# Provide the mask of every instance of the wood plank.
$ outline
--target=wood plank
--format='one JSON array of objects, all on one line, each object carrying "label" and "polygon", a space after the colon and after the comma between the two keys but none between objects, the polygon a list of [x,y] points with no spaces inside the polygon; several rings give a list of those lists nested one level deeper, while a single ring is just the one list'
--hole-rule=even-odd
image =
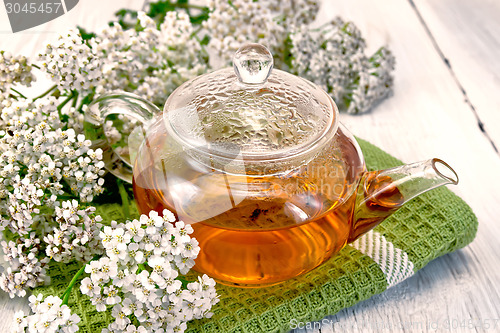
[{"label": "wood plank", "polygon": [[444,56],[449,62],[452,70],[482,122],[486,130],[498,149],[500,148],[500,84],[500,2],[493,0],[478,1],[452,0],[433,1],[429,0],[415,0],[415,6],[422,16],[426,24],[430,30]]},{"label": "wood plank", "polygon": [[[497,191],[500,181],[494,176],[500,165],[500,160],[489,142],[477,127],[475,118],[450,72],[436,51],[424,28],[409,3],[394,0],[379,2],[360,0],[346,2],[335,0],[324,3],[320,20],[324,23],[330,16],[338,15],[356,23],[369,43],[369,49],[374,50],[381,44],[387,43],[396,56],[395,88],[394,96],[381,104],[371,113],[359,116],[342,115],[341,120],[353,133],[369,140],[390,153],[408,162],[434,157],[442,158],[453,166],[461,177],[460,185],[450,188],[470,204],[478,216],[480,223],[479,233],[474,243],[465,249],[436,260],[405,282],[382,294],[329,318],[339,322],[333,326],[347,332],[374,331],[373,325],[394,325],[389,331],[404,332],[425,331],[435,331],[430,325],[437,323],[442,331],[447,320],[462,321],[499,318],[498,305],[500,301],[498,285],[500,260],[496,254],[500,249],[495,236],[500,230],[496,220],[499,212]],[[470,332],[469,328],[458,327],[455,331]],[[326,324],[321,332],[333,332]],[[460,31],[468,31],[466,24]]]},{"label": "wood plank", "polygon": [[143,1],[131,0],[110,1],[94,0],[81,0],[74,8],[65,14],[49,22],[33,28],[13,34],[11,30],[6,12],[3,8],[0,11],[0,50],[9,51],[18,54],[22,54],[28,56],[36,56],[40,51],[44,49],[47,42],[56,38],[62,33],[71,28],[75,28],[81,26],[89,30],[95,30],[105,26],[108,22],[114,18],[114,13],[121,8],[129,8],[137,10],[142,8]]}]

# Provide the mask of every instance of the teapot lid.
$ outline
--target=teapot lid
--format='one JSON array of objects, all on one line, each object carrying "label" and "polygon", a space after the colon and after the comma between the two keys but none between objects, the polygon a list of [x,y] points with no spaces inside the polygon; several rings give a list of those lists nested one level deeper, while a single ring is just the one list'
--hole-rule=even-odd
[{"label": "teapot lid", "polygon": [[186,82],[173,92],[165,104],[164,119],[168,131],[183,143],[194,149],[229,158],[243,158],[247,160],[268,160],[296,155],[310,150],[326,137],[326,133],[335,133],[338,125],[338,111],[336,105],[327,93],[311,82],[280,70],[273,69],[273,57],[265,47],[259,44],[246,44],[237,51],[233,58],[233,68],[227,68],[203,75]]}]

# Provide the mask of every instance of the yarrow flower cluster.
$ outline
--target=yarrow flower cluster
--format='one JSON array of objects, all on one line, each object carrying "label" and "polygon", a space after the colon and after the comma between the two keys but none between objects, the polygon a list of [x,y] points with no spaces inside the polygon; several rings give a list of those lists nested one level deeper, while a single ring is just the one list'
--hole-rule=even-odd
[{"label": "yarrow flower cluster", "polygon": [[58,297],[54,296],[47,296],[44,300],[42,294],[35,296],[33,295],[29,297],[29,305],[33,313],[29,315],[25,315],[23,311],[18,311],[15,315],[13,332],[18,333],[28,332],[33,333],[62,332],[65,333],[73,333],[79,330],[77,325],[81,320],[79,316],[71,313],[71,309]]},{"label": "yarrow flower cluster", "polygon": [[[18,233],[19,237],[14,241],[2,241],[1,245],[4,253],[4,258],[10,266],[5,271],[0,277],[0,287],[12,297],[26,295],[26,289],[35,287],[50,280],[46,273],[46,266],[51,259],[58,262],[68,262],[72,260],[87,262],[97,253],[102,253],[103,249],[96,237],[102,227],[100,223],[101,217],[94,214],[95,208],[90,206],[82,209],[76,200],[62,202],[62,207],[55,207],[55,213],[53,218],[40,213],[42,208],[39,204],[36,208],[26,207],[33,212],[24,219],[20,218],[8,225],[9,231],[18,226]],[[35,223],[37,228],[32,227]],[[40,233],[44,234],[43,238]]]},{"label": "yarrow flower cluster", "polygon": [[[200,43],[191,37],[195,32],[188,15],[182,12],[168,12],[163,23],[160,25],[160,29],[156,30],[158,43],[157,52],[162,60],[161,64],[154,69],[151,74],[145,77],[143,81],[137,88],[135,92],[139,95],[159,105],[163,104],[171,93],[180,85],[185,82],[206,72],[208,68],[206,63],[205,54]],[[149,25],[153,25],[154,21],[149,18],[144,20]],[[142,15],[138,16],[141,20]]]},{"label": "yarrow flower cluster", "polygon": [[203,26],[210,37],[209,47],[218,57],[220,62],[217,66],[227,66],[231,64],[232,57],[236,50],[247,42],[260,43],[268,47],[275,58],[275,66],[282,69],[285,65],[284,60],[285,44],[289,32],[293,30],[295,26],[307,25],[314,20],[319,9],[319,0],[290,0],[268,1],[236,0],[231,1],[221,0],[211,0],[208,5],[211,11],[208,20],[204,22]]},{"label": "yarrow flower cluster", "polygon": [[116,22],[98,32],[94,38],[85,43],[81,35],[72,30],[60,36],[56,42],[47,45],[45,52],[39,54],[38,59],[41,63],[41,67],[49,74],[60,90],[70,90],[86,95],[92,91],[98,94],[108,91],[119,90],[133,92],[158,104],[162,104],[173,90],[184,82],[207,71],[206,58],[199,41],[192,38],[194,30],[187,14],[180,12],[169,12],[158,29],[156,22],[144,13],[139,12],[136,28],[125,30]]},{"label": "yarrow flower cluster", "polygon": [[[29,216],[24,220],[18,221],[22,230],[18,230],[23,236],[14,241],[2,241],[1,244],[5,259],[10,265],[0,277],[0,287],[12,296],[26,296],[26,288],[33,288],[49,279],[46,275],[46,264],[52,259],[58,262],[68,262],[75,259],[86,263],[97,253],[102,253],[102,247],[96,236],[102,227],[100,223],[102,217],[94,215],[95,207],[81,208],[76,200],[62,202],[62,207],[55,207],[55,217],[53,221],[45,220],[40,212],[40,208],[32,209],[38,213],[34,216]],[[34,222],[38,222],[38,228],[45,229],[46,233],[42,240],[32,228]],[[9,224],[9,228],[14,227]]]},{"label": "yarrow flower cluster", "polygon": [[9,264],[4,273],[0,277],[0,287],[5,291],[9,293],[11,297],[16,296],[26,296],[26,288],[33,288],[47,280],[46,271],[45,267],[49,260],[47,257],[38,260],[40,244],[40,239],[36,237],[34,232],[31,232],[29,236],[22,238],[16,242],[10,241],[8,242],[4,241],[0,242],[3,249],[5,259]]},{"label": "yarrow flower cluster", "polygon": [[79,205],[77,200],[68,201],[62,202],[62,207],[55,207],[55,221],[59,224],[42,238],[46,245],[45,252],[47,256],[58,262],[68,262],[75,259],[82,262],[87,262],[92,259],[95,254],[102,253],[103,249],[97,237],[103,226],[100,222],[102,221],[101,216],[95,214],[95,207],[90,206],[84,208]]},{"label": "yarrow flower cluster", "polygon": [[46,71],[61,89],[73,90],[79,92],[87,92],[97,84],[98,78],[102,77],[101,64],[88,45],[85,44],[76,30],[69,30],[66,34],[59,37],[56,43],[47,45],[45,52],[39,54],[39,60],[42,64],[42,68]]},{"label": "yarrow flower cluster", "polygon": [[[0,123],[0,147],[2,147],[0,165],[0,174],[4,186],[12,185],[9,179],[15,175],[21,173],[35,185],[53,195],[63,194],[64,185],[68,185],[72,193],[77,194],[83,202],[91,202],[94,196],[102,192],[104,182],[102,178],[104,165],[101,149],[94,150],[90,148],[91,142],[82,134],[76,133],[74,128],[64,129],[65,125],[59,118],[56,99],[54,97],[34,102],[28,101],[16,101],[8,108],[2,109]],[[62,185],[61,181],[67,183]]]},{"label": "yarrow flower cluster", "polygon": [[0,51],[0,109],[1,111],[2,104],[6,97],[2,98],[2,96],[8,96],[11,85],[17,84],[29,87],[31,86],[32,82],[36,81],[36,78],[32,71],[33,67],[28,58],[20,55],[13,56],[9,53],[4,51]]},{"label": "yarrow flower cluster", "polygon": [[[25,288],[34,287],[46,278],[43,267],[51,257],[55,261],[76,259],[86,260],[96,248],[87,246],[93,244],[92,238],[96,226],[92,207],[82,208],[76,200],[66,202],[60,198],[68,195],[77,197],[81,203],[91,202],[95,196],[103,192],[103,181],[104,166],[101,149],[94,150],[90,148],[91,142],[72,128],[65,129],[68,123],[61,120],[57,106],[59,100],[53,96],[35,101],[21,99],[2,109],[0,119],[0,229],[6,232],[11,241],[2,243],[10,269],[0,276],[0,287],[12,296],[16,295],[23,296]],[[21,252],[9,250],[27,243],[31,244],[23,250],[31,255],[23,257]],[[75,241],[74,237],[80,237],[78,243],[68,245]],[[67,247],[64,251],[60,246]]]},{"label": "yarrow flower cluster", "polygon": [[375,103],[388,95],[391,91],[393,80],[390,73],[394,68],[394,58],[388,49],[382,47],[369,59],[364,53],[365,43],[360,32],[353,24],[338,18],[317,29],[312,29],[306,26],[302,26],[290,35],[291,45],[291,66],[295,74],[308,79],[323,87],[333,97],[340,109],[344,110],[350,113],[362,113],[368,111]]},{"label": "yarrow flower cluster", "polygon": [[292,72],[321,86],[331,95],[341,111],[352,113],[363,113],[368,111],[378,102],[390,94],[393,83],[391,73],[394,68],[395,59],[388,49],[383,47],[369,58],[364,53],[365,43],[359,30],[351,23],[338,18],[319,28],[312,28],[308,25],[314,20],[319,10],[318,0],[268,1],[236,0],[230,2],[223,0],[210,0],[209,5],[211,13],[203,25],[210,40],[207,46],[216,59],[211,59],[211,64],[217,67],[230,65],[233,53],[245,42],[257,42],[263,44],[269,48],[274,57],[275,67]]},{"label": "yarrow flower cluster", "polygon": [[124,30],[119,24],[115,23],[99,32],[90,42],[93,51],[101,64],[103,74],[96,91],[100,93],[117,89],[133,92],[159,105],[163,104],[172,91],[184,82],[205,72],[207,68],[200,43],[191,37],[194,31],[187,14],[180,12],[168,12],[159,28],[154,20],[148,16],[143,11],[138,14],[137,30],[132,29]]},{"label": "yarrow flower cluster", "polygon": [[112,223],[112,227],[104,227],[100,234],[101,242],[107,253],[98,260],[91,261],[84,270],[91,275],[83,279],[80,288],[82,293],[88,295],[98,311],[106,311],[107,306],[112,306],[112,314],[115,319],[104,332],[183,332],[186,328],[186,321],[212,316],[209,312],[212,306],[218,302],[214,280],[204,275],[195,282],[187,283],[180,278],[179,273],[184,274],[192,267],[200,249],[197,241],[189,236],[193,231],[192,227],[180,221],[174,223],[175,217],[169,210],[163,210],[163,217],[153,210],[148,215],[142,215],[139,220],[128,221],[123,224]]}]

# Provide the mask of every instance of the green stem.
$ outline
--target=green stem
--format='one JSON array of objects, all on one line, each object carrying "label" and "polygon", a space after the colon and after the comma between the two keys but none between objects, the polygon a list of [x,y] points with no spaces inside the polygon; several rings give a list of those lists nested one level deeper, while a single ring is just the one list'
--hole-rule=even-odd
[{"label": "green stem", "polygon": [[60,110],[76,96],[76,93],[72,91],[71,90],[71,95],[70,95],[56,108],[59,110]]},{"label": "green stem", "polygon": [[130,215],[129,203],[128,196],[127,192],[123,183],[122,180],[118,179],[117,180],[117,184],[119,191],[122,203],[123,212],[125,216],[125,218],[128,218]]},{"label": "green stem", "polygon": [[66,98],[57,108],[59,116],[59,117],[62,121],[63,117],[62,113],[61,111],[63,107],[67,104],[74,98],[77,96],[77,95],[78,94],[73,91],[71,91],[71,95]]},{"label": "green stem", "polygon": [[138,268],[137,273],[138,274],[143,271],[147,269],[145,268],[144,264],[138,264]]},{"label": "green stem", "polygon": [[[77,282],[78,279],[83,273],[87,264],[84,264],[79,270],[73,277],[69,284],[67,288],[62,295],[63,297],[62,301],[62,305],[66,304],[68,306],[68,302],[71,292],[72,289]],[[100,255],[95,255],[89,262],[92,261],[100,259]]]},{"label": "green stem", "polygon": [[18,96],[13,95],[15,94],[10,93],[9,96],[10,99],[14,99],[14,100],[18,101]]},{"label": "green stem", "polygon": [[78,92],[76,92],[75,95],[76,98],[74,99],[72,103],[72,107],[75,108],[77,104],[78,100],[78,96],[79,96]]},{"label": "green stem", "polygon": [[61,195],[57,196],[57,199],[60,200],[74,200],[72,199],[78,200],[79,198],[78,196],[68,195]]},{"label": "green stem", "polygon": [[73,287],[76,283],[78,279],[84,271],[86,265],[80,268],[80,269],[75,275],[70,282],[67,288],[63,294],[63,298],[62,302],[63,306],[65,303],[67,306],[71,291]]},{"label": "green stem", "polygon": [[95,94],[95,87],[90,93],[82,98],[80,103],[77,109],[80,112],[82,112],[84,104],[85,105],[86,105],[90,104],[93,99],[93,98]]},{"label": "green stem", "polygon": [[15,161],[23,168],[28,169],[28,167],[26,165],[19,161]]},{"label": "green stem", "polygon": [[44,97],[50,93],[52,91],[57,88],[57,85],[53,85],[52,87],[47,90],[47,91],[40,95],[34,98],[33,101],[37,101],[36,100]]},{"label": "green stem", "polygon": [[41,69],[38,65],[34,64],[31,64],[32,67],[39,69]]},{"label": "green stem", "polygon": [[204,28],[200,26],[200,27],[193,31],[190,36],[191,38],[195,37],[198,41],[198,42],[200,41],[198,37],[197,36],[199,32]]},{"label": "green stem", "polygon": [[21,97],[25,99],[27,99],[27,97],[15,89],[13,88],[9,88],[16,93]]}]

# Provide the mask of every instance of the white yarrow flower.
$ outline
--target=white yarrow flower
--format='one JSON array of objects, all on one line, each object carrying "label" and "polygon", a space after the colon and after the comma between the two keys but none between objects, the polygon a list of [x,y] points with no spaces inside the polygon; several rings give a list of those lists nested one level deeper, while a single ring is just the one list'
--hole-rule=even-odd
[{"label": "white yarrow flower", "polygon": [[[194,261],[200,249],[197,240],[189,238],[192,228],[184,223],[172,221],[173,214],[165,210],[162,217],[156,212],[152,211],[149,215],[142,215],[138,220],[128,221],[122,224],[113,221],[109,227],[104,227],[99,235],[106,251],[106,255],[89,263],[85,270],[91,276],[82,279],[81,291],[91,297],[91,301],[98,311],[105,311],[107,305],[113,305],[112,314],[115,319],[108,327],[108,331],[131,332],[155,331],[159,332],[177,330],[181,333],[185,328],[185,321],[210,315],[209,309],[219,301],[215,289],[215,281],[206,276],[200,277],[198,281],[189,283],[187,289],[184,288],[178,271],[185,273],[194,265]],[[124,259],[112,252],[119,246],[124,246]],[[130,318],[135,318],[139,326],[131,325]],[[183,262],[184,266],[177,263]]]},{"label": "white yarrow flower", "polygon": [[66,304],[62,304],[62,300],[58,297],[52,296],[47,296],[43,302],[41,297],[34,297],[34,302],[30,301],[30,306],[33,314],[29,315],[26,315],[21,311],[16,312],[14,323],[14,332],[42,332],[46,333],[57,332],[62,332],[73,333],[79,330],[77,325],[80,321],[80,317],[76,314],[72,314],[70,309]]}]

